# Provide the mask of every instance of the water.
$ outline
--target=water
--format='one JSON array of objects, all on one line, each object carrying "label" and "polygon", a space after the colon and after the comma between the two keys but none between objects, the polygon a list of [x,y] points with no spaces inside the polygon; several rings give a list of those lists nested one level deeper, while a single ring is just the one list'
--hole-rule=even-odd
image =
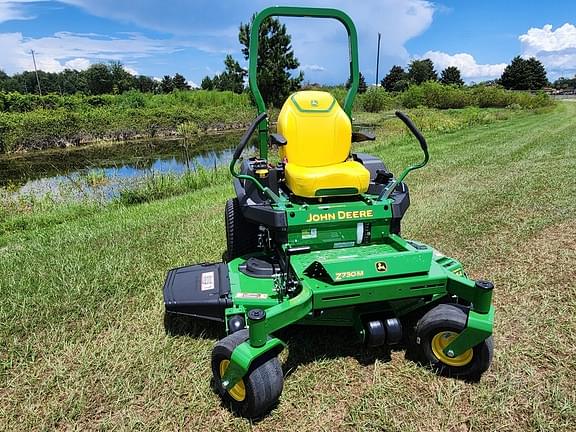
[{"label": "water", "polygon": [[12,155],[0,155],[0,188],[12,196],[42,197],[48,194],[55,199],[86,197],[111,198],[117,195],[124,188],[133,187],[151,175],[170,173],[181,174],[189,170],[193,171],[200,167],[210,169],[230,162],[234,148],[240,140],[241,131],[215,135],[203,135],[186,147],[181,140],[153,140],[97,145],[65,149],[57,149]]}]

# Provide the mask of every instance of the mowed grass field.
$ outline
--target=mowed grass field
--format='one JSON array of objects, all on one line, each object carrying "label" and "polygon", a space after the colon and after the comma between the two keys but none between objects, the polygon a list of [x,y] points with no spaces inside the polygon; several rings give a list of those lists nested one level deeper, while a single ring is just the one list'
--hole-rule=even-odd
[{"label": "mowed grass field", "polygon": [[[233,188],[219,185],[186,195],[134,206],[68,207],[23,217],[0,233],[0,430],[140,430],[373,431],[459,431],[575,430],[576,413],[576,103],[566,102],[543,114],[524,113],[500,122],[430,137],[431,163],[408,178],[413,203],[403,223],[403,236],[427,242],[462,261],[471,277],[492,279],[496,285],[495,358],[492,367],[477,384],[439,377],[405,358],[404,351],[368,350],[351,342],[351,331],[295,328],[287,333],[289,347],[282,355],[286,383],[279,405],[265,418],[253,424],[230,413],[210,389],[210,351],[219,336],[210,328],[196,337],[165,335],[161,287],[167,269],[189,263],[219,260],[225,245],[222,207]],[[415,140],[406,137],[363,147],[381,156],[395,172],[420,156]]]}]

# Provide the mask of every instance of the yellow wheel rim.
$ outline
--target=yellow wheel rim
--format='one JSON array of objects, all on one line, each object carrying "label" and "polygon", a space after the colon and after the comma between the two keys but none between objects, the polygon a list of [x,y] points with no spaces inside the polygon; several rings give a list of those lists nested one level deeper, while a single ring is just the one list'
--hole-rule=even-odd
[{"label": "yellow wheel rim", "polygon": [[[235,386],[228,390],[229,395],[235,400],[240,402],[244,400],[246,396],[246,392],[245,385],[242,378]],[[230,362],[228,359],[225,359],[220,362],[219,367],[220,377],[222,378],[224,376],[225,372],[229,366]]]},{"label": "yellow wheel rim", "polygon": [[473,356],[473,348],[469,349],[460,355],[455,357],[448,357],[443,351],[452,341],[459,334],[451,331],[443,331],[436,334],[431,341],[431,346],[433,353],[439,361],[449,366],[461,367],[470,363]]}]

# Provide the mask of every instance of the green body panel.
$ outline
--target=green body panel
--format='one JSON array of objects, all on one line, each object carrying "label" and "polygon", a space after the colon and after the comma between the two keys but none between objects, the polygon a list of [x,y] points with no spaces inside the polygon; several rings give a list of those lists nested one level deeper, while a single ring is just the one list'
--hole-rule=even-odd
[{"label": "green body panel", "polygon": [[359,223],[365,223],[370,224],[370,237],[372,241],[384,240],[389,234],[390,221],[392,217],[391,206],[388,200],[375,204],[371,201],[356,201],[344,203],[294,205],[287,209],[288,235],[288,243],[292,246],[306,245],[314,249],[338,248],[355,246],[357,244]]},{"label": "green body panel", "polygon": [[[350,17],[340,10],[324,8],[273,6],[263,10],[254,17],[251,28],[249,50],[249,86],[255,100],[259,114],[266,111],[266,107],[257,83],[258,52],[259,44],[259,29],[264,20],[272,16],[327,18],[336,19],[344,25],[348,34],[350,59],[349,63],[351,82],[344,104],[344,110],[351,119],[352,108],[359,84],[359,72],[357,32],[354,24]],[[261,158],[267,159],[268,147],[268,123],[265,121],[260,124],[259,131],[259,149]]]},{"label": "green body panel", "polygon": [[397,250],[395,242],[390,244],[383,244],[371,245],[348,249],[344,251],[333,249],[314,251],[308,254],[296,256],[292,259],[292,265],[297,274],[304,274],[307,269],[314,264],[321,265],[329,277],[332,283],[356,282],[386,278],[389,279],[401,275],[426,274],[430,269],[432,258],[432,249],[415,251]]}]

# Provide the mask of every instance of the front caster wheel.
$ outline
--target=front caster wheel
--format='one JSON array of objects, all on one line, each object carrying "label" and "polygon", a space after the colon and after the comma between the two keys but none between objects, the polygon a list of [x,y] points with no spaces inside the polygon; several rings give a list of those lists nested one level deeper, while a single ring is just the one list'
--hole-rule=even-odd
[{"label": "front caster wheel", "polygon": [[235,386],[227,391],[222,385],[222,377],[229,365],[233,350],[248,339],[248,330],[243,329],[229,335],[218,342],[212,352],[212,359],[211,363],[215,389],[222,399],[231,406],[232,410],[247,418],[258,418],[266,414],[277,402],[283,388],[283,375],[280,362],[275,354],[265,355],[254,360],[247,374]]},{"label": "front caster wheel", "polygon": [[440,375],[451,376],[475,380],[490,367],[493,355],[493,341],[491,336],[476,346],[455,357],[448,357],[443,351],[454,338],[466,327],[467,317],[466,312],[456,305],[441,304],[426,313],[418,322],[416,329],[416,342],[419,347],[422,360]]}]

